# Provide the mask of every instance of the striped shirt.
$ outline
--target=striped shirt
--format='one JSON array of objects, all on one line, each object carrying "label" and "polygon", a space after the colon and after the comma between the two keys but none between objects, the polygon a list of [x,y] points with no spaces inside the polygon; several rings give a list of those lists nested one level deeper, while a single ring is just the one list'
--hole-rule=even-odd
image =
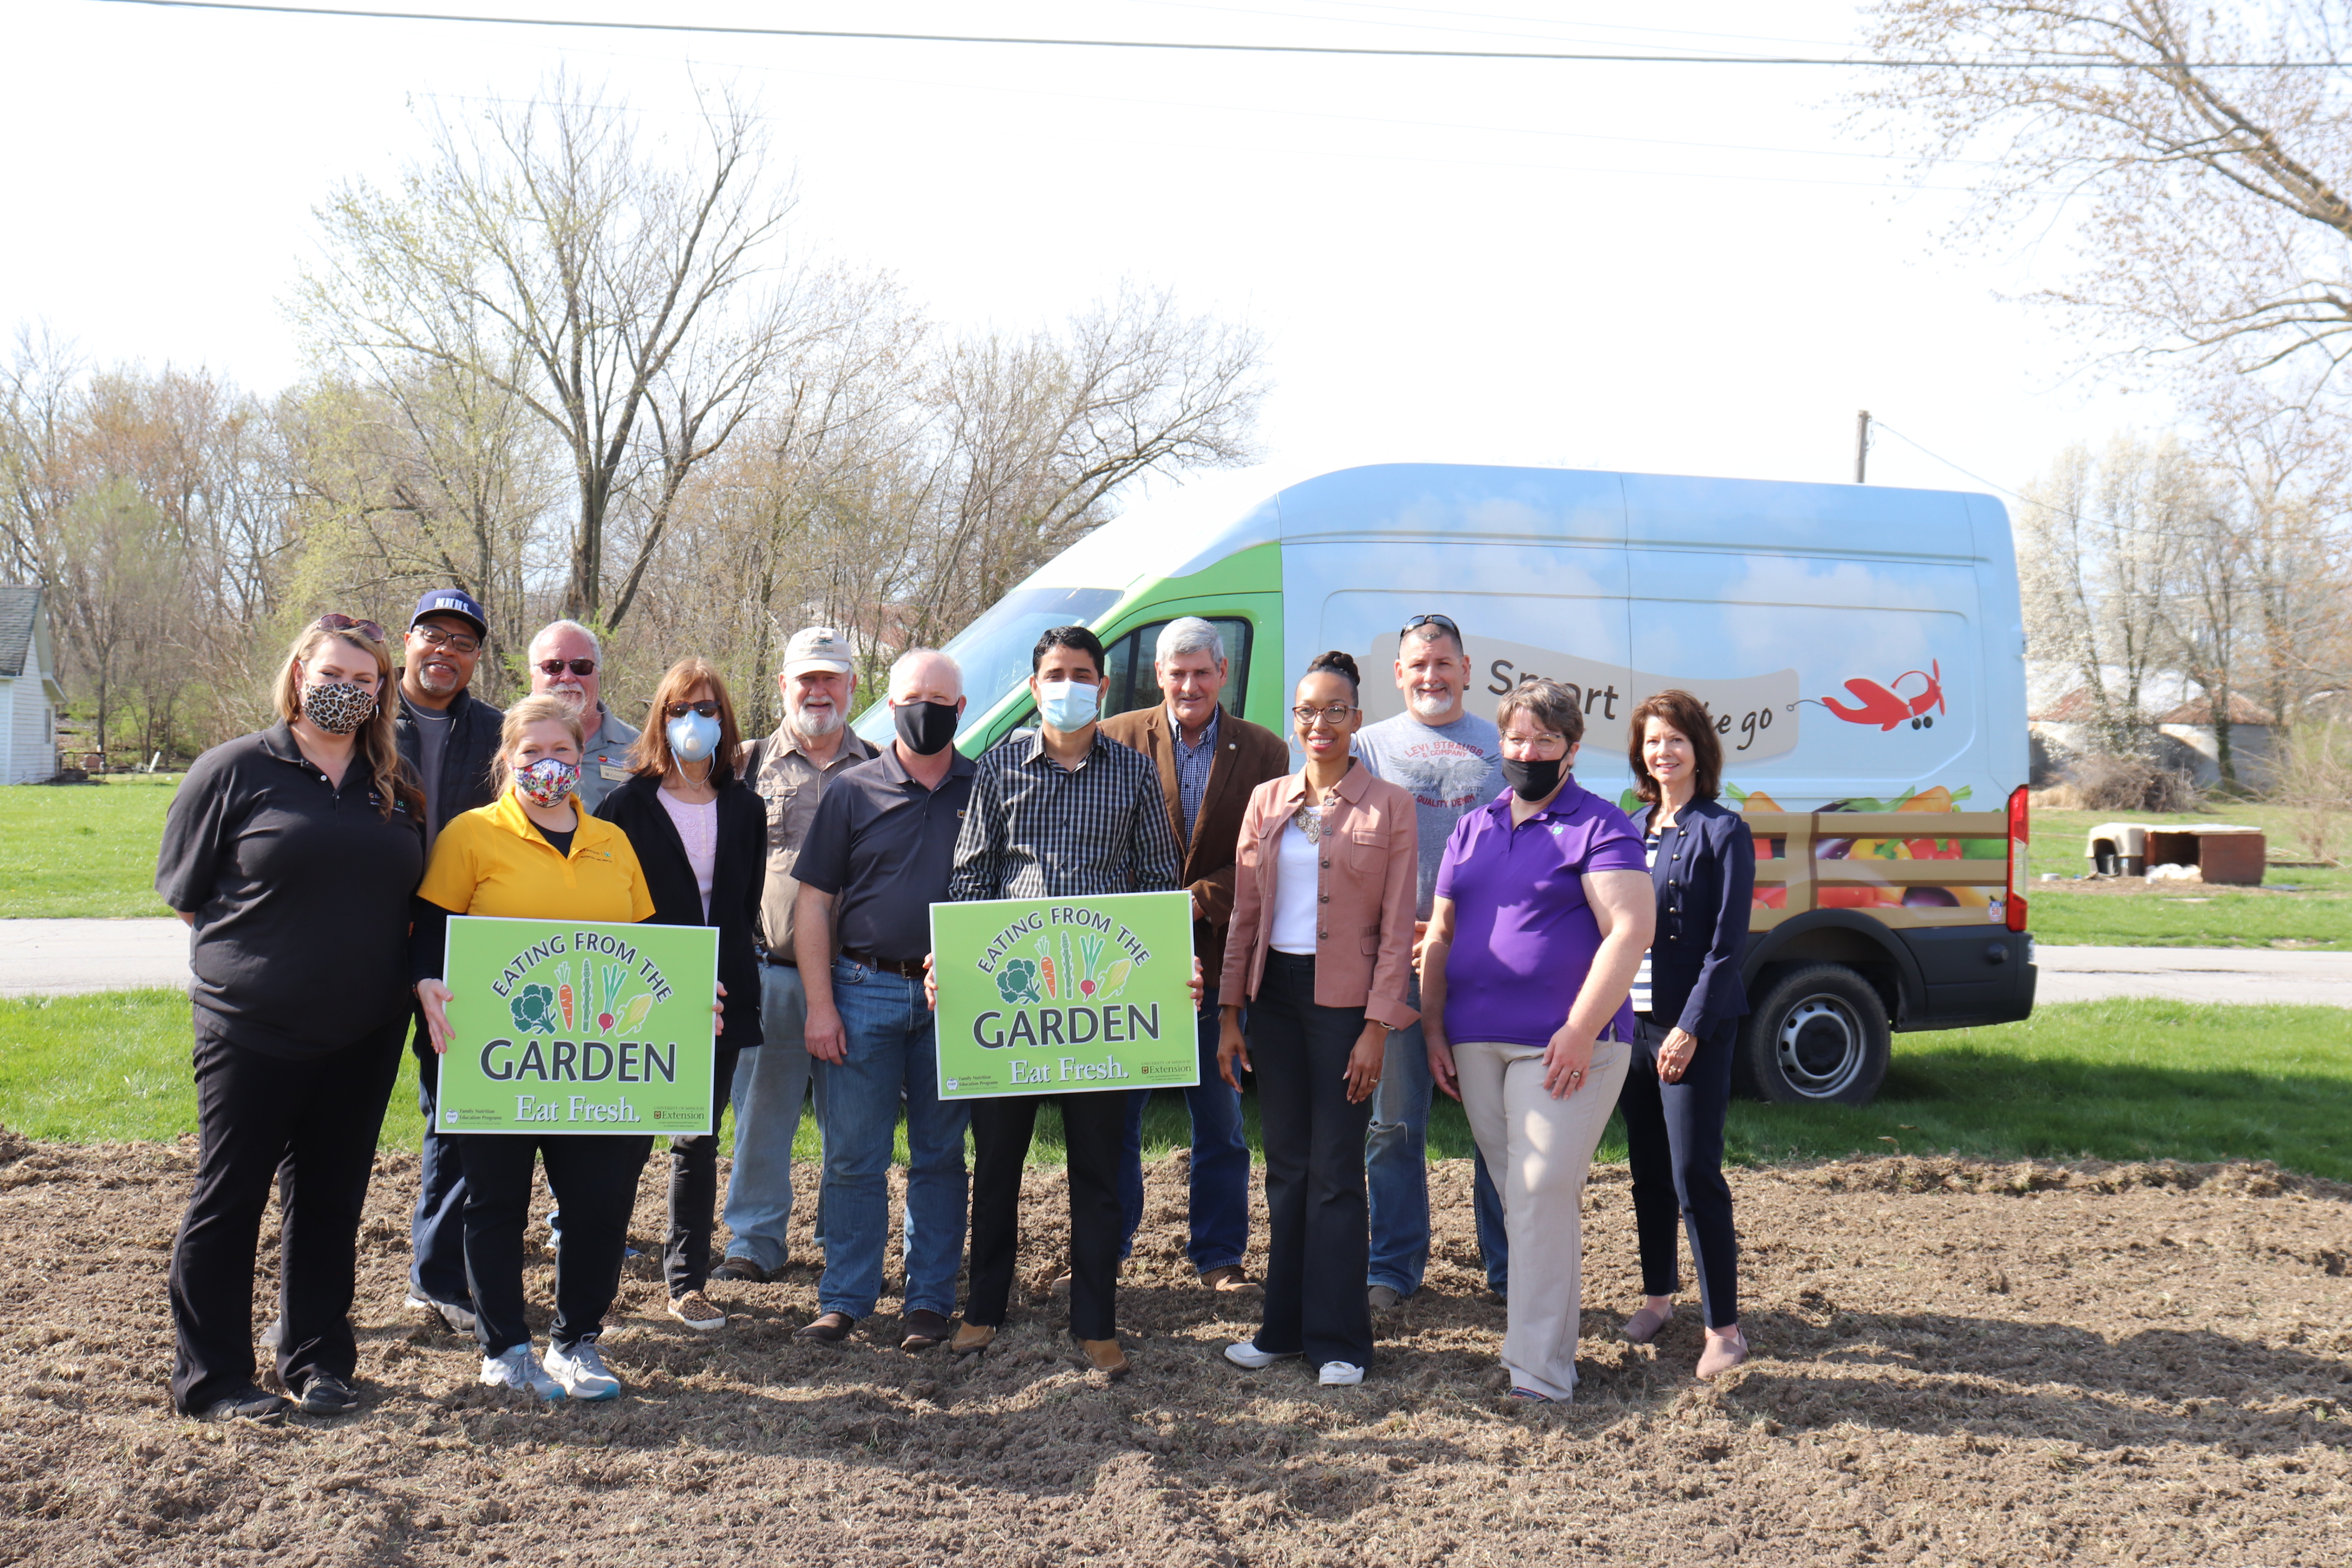
[{"label": "striped shirt", "polygon": [[[1640,1018],[1649,1017],[1652,1005],[1652,950],[1645,948],[1631,990],[1629,1001],[1633,1011]],[[1644,842],[1646,866],[1654,870],[1662,836],[1661,830],[1654,824],[1648,827]]]},{"label": "striped shirt", "polygon": [[1197,746],[1186,744],[1182,725],[1171,710],[1168,715],[1179,786],[1179,795],[1187,845],[1192,839],[1215,757],[1215,745],[1221,721],[1221,709],[1213,708],[1211,718]]},{"label": "striped shirt", "polygon": [[1106,737],[1097,728],[1089,752],[1076,769],[1066,769],[1045,751],[1040,732],[1017,733],[978,759],[971,800],[956,846],[948,897],[951,901],[1090,896],[1177,889],[1180,861],[1157,769],[1147,757]]}]

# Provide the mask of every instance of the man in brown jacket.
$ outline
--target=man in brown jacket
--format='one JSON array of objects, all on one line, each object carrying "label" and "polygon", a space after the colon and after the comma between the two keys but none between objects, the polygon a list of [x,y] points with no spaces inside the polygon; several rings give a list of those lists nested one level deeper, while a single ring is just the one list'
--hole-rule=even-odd
[{"label": "man in brown jacket", "polygon": [[[1182,858],[1180,877],[1193,899],[1195,952],[1209,985],[1198,1015],[1199,1084],[1185,1090],[1192,1128],[1189,1258],[1207,1288],[1223,1292],[1257,1292],[1242,1266],[1249,1237],[1249,1160],[1238,1093],[1222,1082],[1216,1065],[1219,1013],[1215,991],[1233,905],[1236,851],[1240,826],[1255,785],[1288,773],[1288,746],[1277,733],[1222,710],[1220,701],[1230,667],[1218,627],[1203,618],[1185,617],[1172,621],[1160,633],[1153,667],[1166,703],[1107,718],[1100,726],[1107,737],[1143,753],[1156,763]],[[1142,1216],[1141,1141],[1147,1089],[1130,1095],[1121,1184],[1126,1257]]]}]

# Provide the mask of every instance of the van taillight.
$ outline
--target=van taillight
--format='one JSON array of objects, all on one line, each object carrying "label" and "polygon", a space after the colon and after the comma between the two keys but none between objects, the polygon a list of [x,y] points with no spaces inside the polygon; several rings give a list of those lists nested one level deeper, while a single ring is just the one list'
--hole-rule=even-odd
[{"label": "van taillight", "polygon": [[2013,790],[2008,800],[2009,854],[2005,904],[2006,930],[2019,933],[2027,931],[2027,902],[2021,890],[2030,879],[2029,847],[2030,843],[2029,796],[2027,786],[2021,785]]}]

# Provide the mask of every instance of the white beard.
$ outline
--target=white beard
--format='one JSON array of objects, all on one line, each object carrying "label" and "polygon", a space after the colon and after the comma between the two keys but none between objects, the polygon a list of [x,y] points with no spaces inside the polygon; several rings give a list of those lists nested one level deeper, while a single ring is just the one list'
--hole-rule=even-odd
[{"label": "white beard", "polygon": [[1441,718],[1455,706],[1452,697],[1415,691],[1408,695],[1407,705],[1415,717],[1427,721]]},{"label": "white beard", "polygon": [[803,737],[813,740],[824,738],[842,728],[845,721],[838,709],[818,713],[797,710],[791,714],[791,725]]},{"label": "white beard", "polygon": [[589,706],[584,689],[552,689],[547,694],[562,703],[575,715],[585,716]]}]

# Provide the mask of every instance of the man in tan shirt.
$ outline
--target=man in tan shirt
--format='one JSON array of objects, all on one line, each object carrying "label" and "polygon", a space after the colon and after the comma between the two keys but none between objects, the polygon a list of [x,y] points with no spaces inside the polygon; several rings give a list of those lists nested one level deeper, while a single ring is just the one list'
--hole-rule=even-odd
[{"label": "man in tan shirt", "polygon": [[714,1279],[765,1281],[788,1262],[787,1226],[793,1205],[792,1148],[808,1093],[812,1065],[804,1043],[806,996],[794,956],[793,914],[800,886],[793,867],[830,778],[877,755],[876,749],[846,728],[856,676],[847,641],[833,627],[810,627],[791,637],[779,681],[785,717],[775,732],[746,748],[743,776],[766,805],[768,856],[761,911],[761,1047],[742,1052],[731,1091],[737,1121],[732,1168],[723,1217],[731,1234],[727,1258],[711,1272]]}]

